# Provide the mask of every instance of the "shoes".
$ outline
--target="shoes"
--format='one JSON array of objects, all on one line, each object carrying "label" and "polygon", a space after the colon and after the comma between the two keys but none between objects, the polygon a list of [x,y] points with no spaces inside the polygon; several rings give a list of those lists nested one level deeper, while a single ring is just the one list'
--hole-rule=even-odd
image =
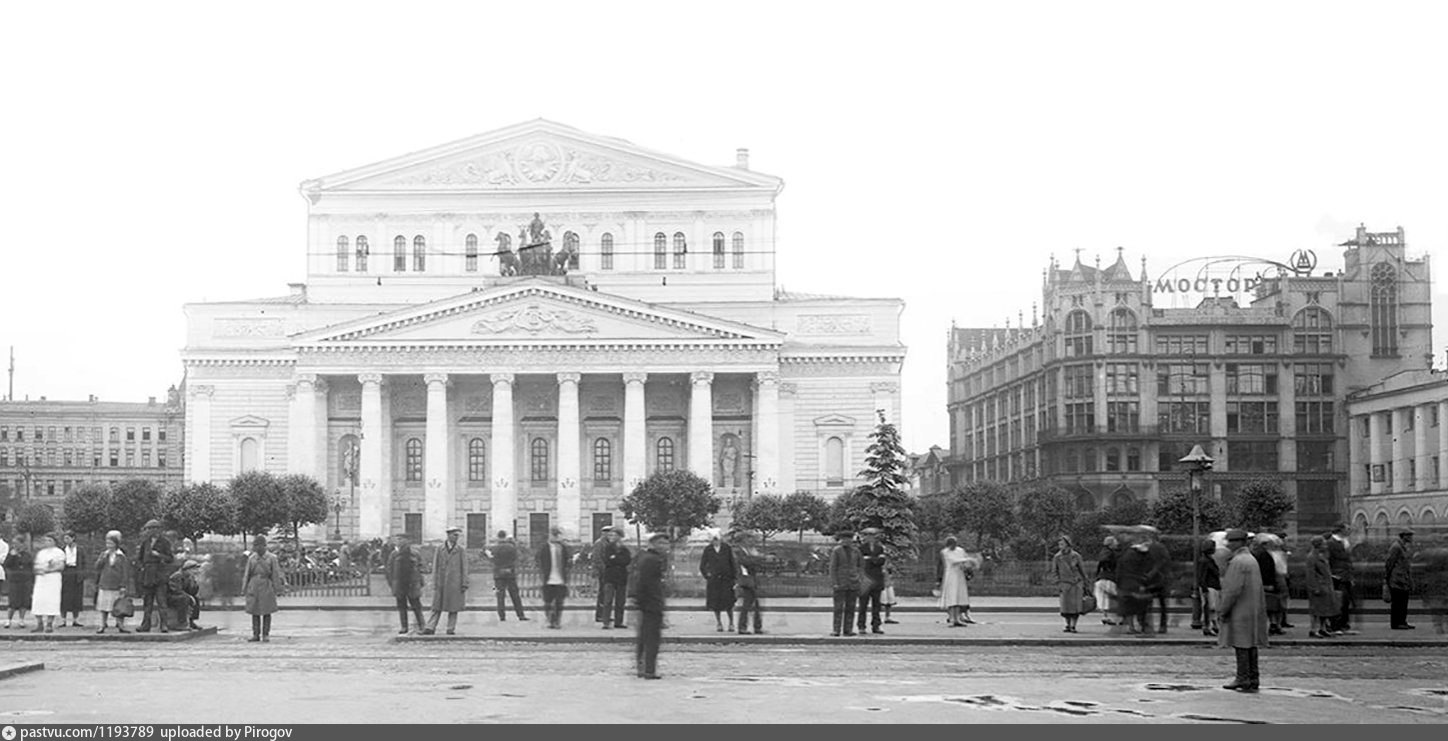
[{"label": "shoes", "polygon": [[765,634],[765,631],[761,629],[756,629],[752,632],[756,635],[761,635]]},{"label": "shoes", "polygon": [[976,621],[968,617],[962,619],[962,624],[976,624]]},{"label": "shoes", "polygon": [[405,635],[412,632],[405,626],[398,631],[398,635]]},{"label": "shoes", "polygon": [[1250,687],[1250,683],[1235,681],[1224,685],[1221,688],[1229,690],[1239,690],[1246,687]]},{"label": "shoes", "polygon": [[736,632],[740,635],[749,635],[750,633],[751,632],[744,628],[741,628]]},{"label": "shoes", "polygon": [[204,628],[196,623],[192,621],[189,625],[189,629],[195,631],[204,630]]},{"label": "shoes", "polygon": [[248,639],[247,638],[247,642],[260,642],[261,638],[255,635]]},{"label": "shoes", "polygon": [[855,632],[851,631],[852,632],[844,632],[843,635],[847,637],[853,637],[859,635]]},{"label": "shoes", "polygon": [[834,631],[830,633],[831,638],[832,637],[840,637],[841,633],[837,631]]},{"label": "shoes", "polygon": [[1284,629],[1288,629],[1296,627],[1295,625],[1286,622],[1280,623],[1280,627]]},{"label": "shoes", "polygon": [[727,627],[726,631],[728,632],[732,632],[736,629],[735,625],[731,623]]},{"label": "shoes", "polygon": [[101,626],[96,632],[96,634],[103,634],[106,632],[107,628],[106,626]]},{"label": "shoes", "polygon": [[424,635],[435,635],[435,629],[430,628],[426,628],[419,631],[419,634]]},{"label": "shoes", "polygon": [[1245,686],[1236,687],[1236,691],[1242,693],[1259,693],[1259,685],[1247,685]]},{"label": "shoes", "polygon": [[1405,624],[1401,625],[1390,626],[1392,630],[1410,630],[1415,629],[1416,626]]},{"label": "shoes", "polygon": [[1202,632],[1204,636],[1215,637],[1219,635],[1219,632],[1215,629],[1208,628],[1203,630]]},{"label": "shoes", "polygon": [[455,630],[448,630],[447,632],[446,630],[446,635],[454,635],[456,634]]},{"label": "shoes", "polygon": [[877,628],[873,628],[871,631],[872,634],[879,634],[883,635],[884,633],[885,632],[881,629]]},{"label": "shoes", "polygon": [[888,618],[887,618],[882,621],[883,624],[898,624],[898,621]]},{"label": "shoes", "polygon": [[262,642],[269,642],[269,636],[264,635],[261,639]]},{"label": "shoes", "polygon": [[723,625],[719,624],[720,625],[716,625],[716,632],[724,632],[725,629]]},{"label": "shoes", "polygon": [[1321,639],[1330,638],[1330,634],[1320,630],[1318,631],[1309,632],[1308,637]]},{"label": "shoes", "polygon": [[650,674],[645,674],[641,675],[643,679],[650,680],[657,680],[662,679],[662,676],[656,673],[652,673]]},{"label": "shoes", "polygon": [[123,627],[117,627],[117,632],[124,634],[130,634],[132,631]]},{"label": "shoes", "polygon": [[612,629],[612,625],[606,622],[602,624],[601,629],[608,630]]},{"label": "shoes", "polygon": [[45,628],[39,626],[36,628],[31,630],[32,633],[41,633],[45,632]]},{"label": "shoes", "polygon": [[169,631],[167,627],[163,626],[159,629],[159,633],[165,634],[170,632]]},{"label": "shoes", "polygon": [[520,615],[517,619],[520,621],[529,621],[529,618],[525,616]]},{"label": "shoes", "polygon": [[144,625],[138,628],[137,628],[135,632],[140,633],[145,633],[150,632],[151,629],[150,626]]},{"label": "shoes", "polygon": [[1282,635],[1284,632],[1280,627],[1276,626],[1269,626],[1269,635]]}]

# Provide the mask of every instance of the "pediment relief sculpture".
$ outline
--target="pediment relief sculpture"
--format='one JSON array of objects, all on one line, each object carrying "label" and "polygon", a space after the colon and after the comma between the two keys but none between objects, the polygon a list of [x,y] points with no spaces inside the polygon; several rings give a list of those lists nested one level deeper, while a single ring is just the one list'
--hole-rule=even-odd
[{"label": "pediment relief sculpture", "polygon": [[574,334],[593,333],[599,331],[593,317],[566,309],[551,309],[536,303],[531,303],[521,307],[501,310],[476,320],[470,329],[473,334],[498,334],[513,331],[520,331],[536,334],[548,330]]},{"label": "pediment relief sculpture", "polygon": [[527,140],[515,146],[490,152],[428,170],[405,175],[393,181],[397,185],[459,185],[503,188],[557,185],[583,185],[646,184],[684,181],[684,177],[678,174],[571,147],[543,138]]}]

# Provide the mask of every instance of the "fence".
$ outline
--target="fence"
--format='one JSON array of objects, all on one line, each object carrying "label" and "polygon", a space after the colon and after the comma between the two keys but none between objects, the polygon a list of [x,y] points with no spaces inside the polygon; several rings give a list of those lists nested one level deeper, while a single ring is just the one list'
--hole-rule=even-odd
[{"label": "fence", "polygon": [[372,594],[370,575],[359,570],[346,572],[319,570],[292,570],[285,573],[288,592],[300,596],[368,596]]}]

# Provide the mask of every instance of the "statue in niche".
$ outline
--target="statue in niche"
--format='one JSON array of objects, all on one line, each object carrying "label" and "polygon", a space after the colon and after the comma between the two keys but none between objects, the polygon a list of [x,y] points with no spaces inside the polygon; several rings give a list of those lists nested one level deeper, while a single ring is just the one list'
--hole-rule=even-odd
[{"label": "statue in niche", "polygon": [[734,435],[724,435],[722,442],[722,446],[720,454],[720,462],[722,478],[722,487],[728,489],[738,487],[738,464],[740,452]]}]

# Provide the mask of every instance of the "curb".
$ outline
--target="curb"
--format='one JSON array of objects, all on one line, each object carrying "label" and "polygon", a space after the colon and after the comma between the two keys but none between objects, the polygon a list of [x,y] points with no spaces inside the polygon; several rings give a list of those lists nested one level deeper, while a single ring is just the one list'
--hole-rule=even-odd
[{"label": "curb", "polygon": [[[954,638],[873,636],[866,638],[767,634],[763,636],[714,637],[710,636],[664,636],[661,642],[676,645],[729,645],[847,646],[854,648],[872,646],[976,646],[1031,647],[1124,647],[1170,646],[1218,649],[1217,641],[1171,638],[1128,639],[1110,637],[1060,638]],[[438,635],[433,636],[401,635],[391,637],[388,642],[398,644],[514,644],[518,643],[572,645],[588,644],[633,645],[636,637],[629,634],[607,636],[569,635],[534,636]],[[1398,641],[1389,639],[1341,640],[1278,640],[1266,648],[1339,647],[1417,648],[1448,648],[1448,640],[1426,641]]]},{"label": "curb", "polygon": [[61,642],[130,642],[151,643],[160,642],[171,643],[188,641],[205,636],[215,635],[218,630],[216,626],[190,631],[174,631],[163,634],[155,632],[122,634],[118,633],[97,634],[92,631],[59,633],[45,633],[37,634],[26,631],[19,633],[7,633],[0,630],[0,641]]},{"label": "curb", "polygon": [[[346,611],[381,611],[391,613],[395,611],[395,604],[380,602],[376,604],[319,604],[313,605],[279,604],[279,610]],[[1059,614],[1059,608],[1054,606],[1035,606],[983,605],[970,607],[972,613],[1035,614]],[[774,605],[762,601],[766,611],[776,613],[810,613],[831,614],[833,610],[830,604],[813,605]],[[903,614],[943,614],[943,610],[930,606],[898,606],[893,607],[893,612]],[[244,604],[202,606],[203,612],[231,612],[244,611]],[[666,612],[709,612],[704,605],[697,606],[666,607]],[[579,611],[592,612],[596,606],[586,603],[564,605],[563,610],[569,612]],[[480,605],[469,605],[459,612],[495,613],[496,607]],[[1365,609],[1353,612],[1354,616],[1386,616],[1390,614],[1388,610]],[[1191,615],[1190,608],[1172,607],[1166,612],[1170,615]],[[1429,610],[1409,608],[1409,616],[1427,616],[1432,614]],[[1291,609],[1288,614],[1305,616],[1309,614],[1307,609]],[[637,610],[633,607],[627,607],[629,613]],[[540,604],[533,611],[542,611]]]},{"label": "curb", "polygon": [[0,680],[6,679],[37,671],[43,670],[45,667],[43,662],[33,662],[35,663],[17,664],[4,666],[0,666]]}]

